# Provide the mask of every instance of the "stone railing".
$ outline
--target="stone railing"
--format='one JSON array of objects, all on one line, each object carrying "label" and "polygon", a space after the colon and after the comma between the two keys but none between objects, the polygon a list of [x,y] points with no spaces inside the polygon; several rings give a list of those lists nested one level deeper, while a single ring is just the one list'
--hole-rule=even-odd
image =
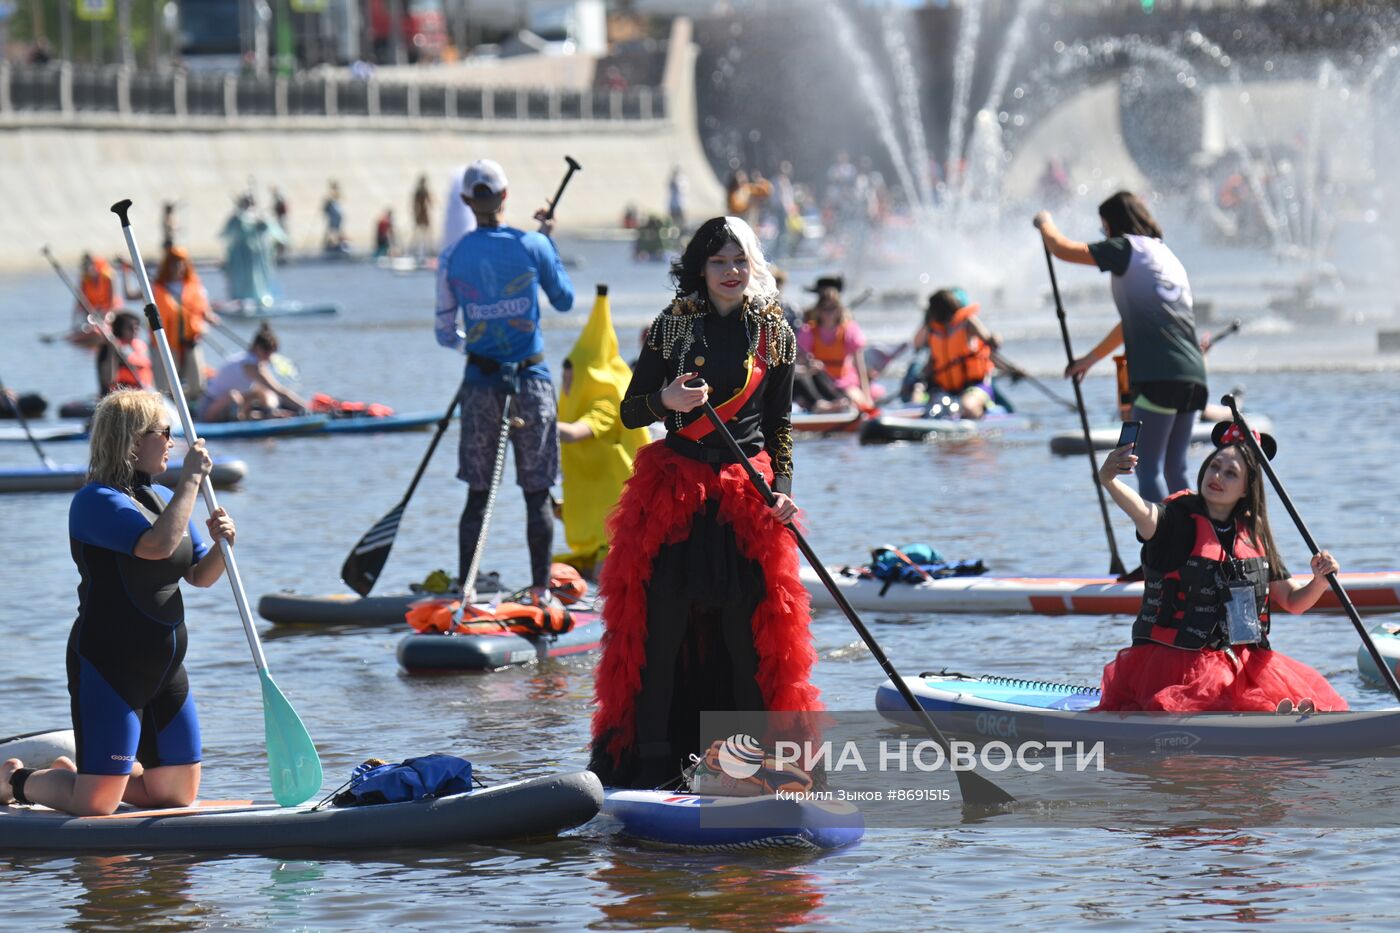
[{"label": "stone railing", "polygon": [[628,121],[665,119],[668,104],[663,90],[639,86],[622,91],[516,87],[512,88],[393,83],[323,75],[259,78],[247,75],[138,72],[118,66],[96,67],[59,63],[35,67],[0,62],[0,117],[59,115],[68,119],[100,114],[187,117],[235,120],[240,118],[351,119],[393,118],[426,121],[481,120],[560,121]]}]

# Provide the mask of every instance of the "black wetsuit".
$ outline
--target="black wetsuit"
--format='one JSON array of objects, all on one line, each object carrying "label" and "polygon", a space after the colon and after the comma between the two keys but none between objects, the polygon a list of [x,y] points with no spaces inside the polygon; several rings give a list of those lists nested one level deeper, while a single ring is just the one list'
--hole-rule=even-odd
[{"label": "black wetsuit", "polygon": [[132,555],[139,537],[153,525],[172,493],[151,487],[150,478],[138,473],[136,487],[131,493],[92,482],[77,492],[70,507],[69,526],[72,556],[80,572],[79,611],[68,642],[67,667],[79,773],[99,775],[129,774],[138,759],[145,768],[196,763],[201,759],[199,723],[183,666],[187,638],[179,581],[210,549],[193,521],[171,558],[150,561]]}]

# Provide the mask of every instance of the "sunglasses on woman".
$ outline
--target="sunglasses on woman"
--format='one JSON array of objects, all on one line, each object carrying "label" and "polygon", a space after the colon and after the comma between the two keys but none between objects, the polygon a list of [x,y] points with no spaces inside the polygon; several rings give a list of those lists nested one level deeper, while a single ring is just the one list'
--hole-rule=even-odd
[{"label": "sunglasses on woman", "polygon": [[170,425],[167,425],[161,428],[148,430],[142,433],[144,435],[159,434],[167,441],[171,439],[172,433],[172,429]]}]

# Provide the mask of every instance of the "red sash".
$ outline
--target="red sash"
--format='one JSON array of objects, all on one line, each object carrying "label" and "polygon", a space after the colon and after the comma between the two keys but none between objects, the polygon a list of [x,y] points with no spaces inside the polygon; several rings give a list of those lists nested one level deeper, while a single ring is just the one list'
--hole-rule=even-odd
[{"label": "red sash", "polygon": [[[733,397],[716,408],[716,413],[722,421],[727,423],[752,396],[760,385],[766,372],[765,352],[766,348],[766,334],[761,333],[755,355],[749,357],[746,363],[748,375],[745,383]],[[692,441],[698,441],[713,431],[713,425],[704,415],[675,432]]]}]

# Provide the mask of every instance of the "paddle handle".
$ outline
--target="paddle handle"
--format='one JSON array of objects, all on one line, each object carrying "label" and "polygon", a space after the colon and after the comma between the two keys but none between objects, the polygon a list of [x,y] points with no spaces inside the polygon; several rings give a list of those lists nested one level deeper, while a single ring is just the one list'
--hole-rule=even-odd
[{"label": "paddle handle", "polygon": [[[822,562],[793,522],[784,524],[791,534],[799,549],[881,667],[929,735],[951,759],[952,751],[950,743],[919,702],[836,584]],[[708,399],[701,403],[703,413],[736,460],[743,468],[759,494],[770,507],[776,503],[776,495],[762,475],[745,455]],[[973,771],[960,770],[955,773],[966,802],[995,805],[1013,802],[1014,798],[997,785]]]},{"label": "paddle handle", "polygon": [[[1091,467],[1091,479],[1097,494],[1111,556],[1110,573],[1120,577],[1124,575],[1125,569],[1119,554],[1103,487],[1099,480],[1097,459],[1095,454],[1080,382],[1076,377],[1071,379],[1087,454]],[[1048,244],[1042,242],[1068,365],[1073,363],[1075,359],[1067,324],[1067,319],[1061,298],[1052,256]]]},{"label": "paddle handle", "polygon": [[[1232,394],[1223,395],[1221,402],[1230,408],[1233,421],[1238,427],[1296,526],[1313,556],[1320,553],[1320,549],[1242,415]],[[1400,700],[1400,684],[1390,663],[1383,657],[1361,620],[1358,612],[1335,573],[1328,573],[1326,577],[1335,596],[1352,623],[1367,650],[1393,695]]]},{"label": "paddle handle", "polygon": [[[176,408],[187,443],[193,445],[197,439],[192,418],[168,340],[163,328],[148,275],[127,215],[131,200],[122,200],[110,209],[120,218],[124,237],[146,303],[144,309],[170,389],[170,394]],[[255,664],[259,671],[267,672],[265,654],[252,620],[252,615],[231,542],[221,538],[218,542],[225,564],[225,568]],[[211,517],[219,507],[210,478],[207,474],[201,480],[200,491]]]}]

